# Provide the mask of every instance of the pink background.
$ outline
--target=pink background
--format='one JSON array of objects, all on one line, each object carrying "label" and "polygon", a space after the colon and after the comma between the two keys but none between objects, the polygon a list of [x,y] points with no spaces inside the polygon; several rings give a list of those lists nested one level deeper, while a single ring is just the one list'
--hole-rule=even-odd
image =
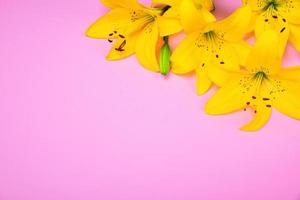
[{"label": "pink background", "polygon": [[[205,115],[203,111],[204,104],[213,91],[203,97],[196,96],[194,78],[171,75],[167,80],[159,75],[147,71],[138,65],[134,57],[118,62],[106,62],[104,58],[110,47],[106,41],[87,39],[83,33],[90,23],[107,10],[96,0],[52,0],[48,1],[34,0],[0,0],[0,7],[0,180],[0,200],[175,200],[300,200],[300,122],[275,112],[270,122],[262,131],[251,134],[237,131],[239,127],[251,118],[251,114],[242,112],[226,116],[214,117]],[[226,16],[240,4],[240,0],[230,1],[216,0],[217,12],[222,16]],[[295,65],[300,62],[300,54],[289,48],[285,65]]]}]

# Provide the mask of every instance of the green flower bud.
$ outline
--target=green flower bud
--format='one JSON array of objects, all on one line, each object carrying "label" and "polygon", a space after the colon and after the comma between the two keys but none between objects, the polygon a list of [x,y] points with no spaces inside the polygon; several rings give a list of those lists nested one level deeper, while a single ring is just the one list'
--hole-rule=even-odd
[{"label": "green flower bud", "polygon": [[168,36],[165,36],[164,39],[164,45],[161,47],[160,52],[160,73],[165,76],[167,76],[169,74],[171,67],[170,62],[171,50],[168,41]]}]

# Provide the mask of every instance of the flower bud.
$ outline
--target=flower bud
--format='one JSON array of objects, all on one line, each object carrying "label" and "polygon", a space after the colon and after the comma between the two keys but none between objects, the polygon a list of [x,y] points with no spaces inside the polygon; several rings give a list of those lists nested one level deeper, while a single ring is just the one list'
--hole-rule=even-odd
[{"label": "flower bud", "polygon": [[165,76],[167,76],[169,73],[171,68],[170,66],[170,62],[171,50],[168,41],[168,36],[167,36],[165,37],[164,38],[164,45],[161,47],[160,52],[160,73]]}]

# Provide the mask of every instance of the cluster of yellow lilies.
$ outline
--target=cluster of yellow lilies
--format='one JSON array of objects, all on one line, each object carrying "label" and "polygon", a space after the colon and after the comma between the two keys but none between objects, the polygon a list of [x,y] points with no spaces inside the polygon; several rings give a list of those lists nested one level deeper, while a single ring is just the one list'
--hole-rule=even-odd
[{"label": "cluster of yellow lilies", "polygon": [[[96,21],[86,32],[88,37],[106,39],[113,44],[107,57],[108,61],[122,59],[135,54],[138,60],[146,69],[167,75],[170,71],[176,74],[196,73],[197,87],[197,93],[201,95],[207,92],[214,84],[219,87],[218,91],[207,103],[205,107],[206,113],[214,115],[226,114],[240,110],[252,109],[254,113],[254,118],[240,129],[246,131],[257,131],[266,124],[271,115],[273,107],[285,114],[296,119],[300,119],[300,67],[281,67],[282,59],[287,43],[290,41],[296,49],[300,51],[300,0],[242,0],[242,6],[225,19],[218,21],[211,12],[215,9],[212,0],[153,0],[150,7],[145,6],[135,0],[99,0],[106,6],[112,9],[109,12]],[[168,43],[169,36],[182,31],[186,32],[186,36],[172,53]],[[253,32],[257,40],[253,46],[245,42],[245,37]]]}]

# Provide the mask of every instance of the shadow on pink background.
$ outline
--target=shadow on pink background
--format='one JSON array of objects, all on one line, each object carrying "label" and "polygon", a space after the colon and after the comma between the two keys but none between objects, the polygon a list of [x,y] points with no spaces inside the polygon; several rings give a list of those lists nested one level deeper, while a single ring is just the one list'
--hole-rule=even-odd
[{"label": "shadow on pink background", "polygon": [[[25,1],[9,0],[1,0],[0,5],[0,148],[0,200],[300,200],[300,122],[275,112],[270,122],[262,131],[251,134],[237,131],[239,127],[251,118],[251,114],[242,112],[226,116],[216,117],[204,115],[203,108],[205,102],[214,91],[203,97],[196,97],[194,79],[172,75],[166,80],[159,75],[147,71],[138,65],[134,57],[118,62],[108,62],[103,59],[109,50],[108,42],[89,39],[84,36],[84,31],[95,19],[107,10],[96,0],[53,0],[49,1],[29,0]],[[217,11],[222,18],[241,4],[239,0],[229,1],[216,0]],[[300,64],[300,54],[289,47],[285,62],[285,66]]]}]

